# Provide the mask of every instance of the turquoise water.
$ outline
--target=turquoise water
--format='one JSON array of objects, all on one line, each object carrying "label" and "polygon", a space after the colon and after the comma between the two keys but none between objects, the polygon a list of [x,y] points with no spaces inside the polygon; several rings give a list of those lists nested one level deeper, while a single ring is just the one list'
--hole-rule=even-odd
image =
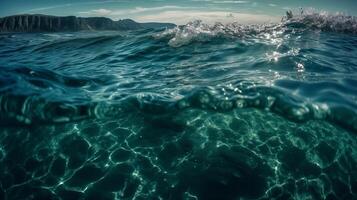
[{"label": "turquoise water", "polygon": [[146,30],[126,32],[104,32],[5,34],[0,36],[0,199],[259,199],[357,199],[357,20],[353,17],[312,14],[296,17],[278,24],[255,25],[221,24],[210,25],[197,21],[169,30]]}]

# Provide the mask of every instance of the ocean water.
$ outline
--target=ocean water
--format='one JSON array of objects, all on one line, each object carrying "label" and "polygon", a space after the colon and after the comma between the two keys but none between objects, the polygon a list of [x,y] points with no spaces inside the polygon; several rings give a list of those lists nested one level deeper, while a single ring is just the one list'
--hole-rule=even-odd
[{"label": "ocean water", "polygon": [[259,25],[219,24],[210,25],[197,21],[169,30],[147,30],[120,32],[37,33],[31,34],[0,34],[0,199],[204,199],[342,199],[351,200],[357,198],[357,19],[353,17],[316,13],[298,16],[280,23]]}]

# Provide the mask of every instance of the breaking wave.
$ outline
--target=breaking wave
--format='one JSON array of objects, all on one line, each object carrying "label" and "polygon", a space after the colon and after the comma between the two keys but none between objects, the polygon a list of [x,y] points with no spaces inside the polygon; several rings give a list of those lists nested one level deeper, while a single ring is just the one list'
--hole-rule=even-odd
[{"label": "breaking wave", "polygon": [[224,24],[218,22],[213,25],[206,24],[199,20],[193,21],[183,26],[179,26],[165,31],[156,35],[155,38],[169,38],[169,45],[176,47],[186,45],[192,42],[204,42],[209,41],[213,38],[226,38],[228,39],[238,37],[240,38],[264,36],[264,34],[279,34],[280,37],[295,31],[299,32],[308,30],[315,31],[321,31],[341,33],[352,34],[357,34],[357,17],[353,16],[349,16],[342,14],[330,14],[327,12],[319,12],[312,10],[302,10],[301,12],[295,15],[288,11],[286,16],[282,18],[282,22],[278,24],[267,24],[247,25],[239,24],[239,22]]}]

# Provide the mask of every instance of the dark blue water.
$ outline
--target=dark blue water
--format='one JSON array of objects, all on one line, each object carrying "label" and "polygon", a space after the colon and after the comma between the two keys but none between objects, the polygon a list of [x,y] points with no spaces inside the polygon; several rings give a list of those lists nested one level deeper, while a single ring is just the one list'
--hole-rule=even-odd
[{"label": "dark blue water", "polygon": [[169,30],[146,30],[127,32],[90,32],[68,33],[0,34],[0,199],[247,199],[357,199],[357,20],[353,17],[314,14],[295,18],[278,24],[262,25],[217,24],[209,25],[197,21]]}]

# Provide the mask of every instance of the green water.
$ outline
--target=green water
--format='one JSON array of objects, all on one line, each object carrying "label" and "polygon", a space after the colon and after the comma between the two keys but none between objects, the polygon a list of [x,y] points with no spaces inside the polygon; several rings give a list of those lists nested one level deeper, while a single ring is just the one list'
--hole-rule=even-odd
[{"label": "green water", "polygon": [[246,26],[235,24],[211,26],[198,21],[170,30],[146,30],[127,32],[88,32],[68,33],[0,34],[0,199],[97,199],[218,199],[342,199],[349,200],[357,198],[357,88],[357,42],[354,18],[341,16],[328,16],[315,14],[274,25]]}]

